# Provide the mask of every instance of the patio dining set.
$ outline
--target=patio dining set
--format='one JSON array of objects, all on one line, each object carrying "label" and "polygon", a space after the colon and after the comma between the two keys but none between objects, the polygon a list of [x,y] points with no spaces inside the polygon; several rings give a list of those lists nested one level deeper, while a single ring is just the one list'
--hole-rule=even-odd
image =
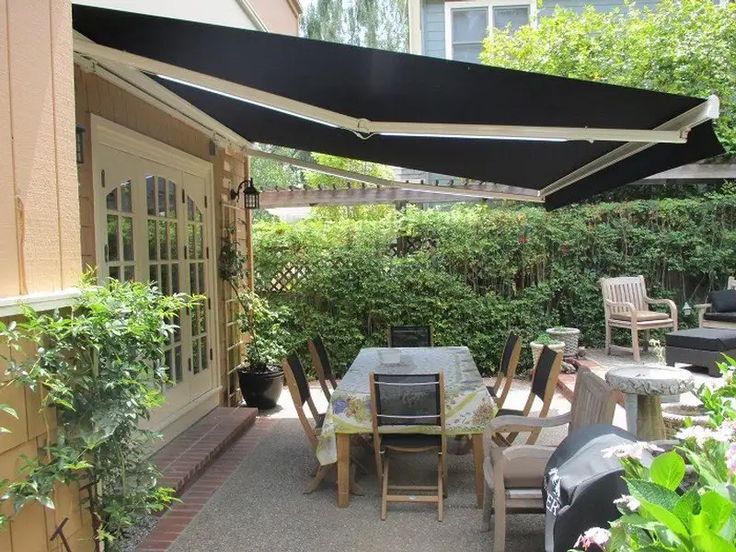
[{"label": "patio dining set", "polygon": [[[504,551],[506,512],[545,512],[550,492],[559,492],[559,488],[544,490],[546,467],[559,448],[535,444],[542,428],[568,425],[571,438],[585,428],[595,427],[597,431],[583,438],[619,442],[636,441],[636,437],[611,426],[615,405],[615,391],[599,377],[588,370],[579,373],[571,412],[557,416],[548,416],[564,355],[545,346],[536,365],[527,399],[521,410],[505,408],[520,356],[521,338],[512,334],[507,337],[494,386],[487,387],[467,347],[432,347],[431,328],[425,326],[391,327],[387,348],[363,348],[339,384],[335,378],[324,343],[318,335],[307,343],[320,385],[329,405],[325,413],[318,412],[301,360],[294,353],[283,361],[284,374],[299,418],[320,465],[305,491],[312,493],[329,473],[337,471],[337,506],[348,507],[351,495],[363,494],[357,475],[368,471],[351,449],[372,451],[380,490],[380,518],[385,521],[389,504],[399,502],[436,504],[438,521],[443,519],[443,501],[448,492],[446,460],[449,440],[457,441],[458,448],[472,450],[476,506],[483,509],[483,527],[487,529],[494,518],[494,551]],[[400,485],[392,483],[391,458],[396,454],[432,453],[437,456],[436,481],[431,485]],[[600,524],[615,518],[615,508],[590,509],[586,502],[595,495],[580,494],[580,500],[559,523],[556,550],[567,550],[590,520]],[[529,415],[538,398],[542,406],[536,416]],[[555,462],[564,463],[558,453]],[[601,470],[612,468],[603,462]],[[594,485],[590,491],[600,497]],[[598,471],[586,477],[600,475]]]}]

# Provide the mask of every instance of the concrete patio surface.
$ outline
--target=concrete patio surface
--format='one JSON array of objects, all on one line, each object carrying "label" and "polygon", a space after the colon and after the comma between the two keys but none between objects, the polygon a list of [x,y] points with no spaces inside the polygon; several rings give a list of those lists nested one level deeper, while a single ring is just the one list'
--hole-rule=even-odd
[{"label": "concrete patio surface", "polygon": [[[291,399],[285,390],[280,402],[280,407],[257,422],[271,422],[271,428],[203,507],[169,549],[176,552],[223,551],[376,551],[446,552],[457,549],[464,552],[487,551],[492,547],[492,533],[480,532],[481,511],[475,507],[472,456],[449,454],[449,495],[445,502],[445,518],[441,523],[436,520],[436,510],[428,505],[403,504],[391,505],[385,523],[379,519],[379,491],[370,453],[356,450],[369,472],[358,478],[365,491],[365,496],[352,496],[349,508],[337,508],[334,480],[327,481],[312,495],[302,495],[316,461],[293,409]],[[507,551],[543,551],[544,520],[542,515],[511,515],[507,535]],[[392,464],[392,480],[416,483],[432,481],[436,473],[435,458],[420,455],[406,457]],[[517,381],[509,406],[521,406],[528,392],[529,382]],[[555,444],[565,436],[563,430],[544,430],[540,443]],[[569,403],[560,396],[552,403],[557,414],[569,409]],[[312,393],[321,411],[327,403],[318,387],[312,386]]]}]

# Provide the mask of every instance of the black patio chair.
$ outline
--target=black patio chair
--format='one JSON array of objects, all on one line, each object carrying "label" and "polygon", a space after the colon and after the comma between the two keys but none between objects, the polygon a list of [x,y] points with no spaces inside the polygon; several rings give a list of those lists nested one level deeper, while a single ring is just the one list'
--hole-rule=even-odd
[{"label": "black patio chair", "polygon": [[[381,519],[386,520],[388,502],[420,502],[437,503],[438,521],[443,520],[443,497],[445,493],[447,477],[445,460],[446,450],[444,396],[444,380],[442,374],[377,374],[371,373],[369,377],[371,393],[373,440],[376,467],[381,487]],[[435,451],[438,455],[437,486],[389,485],[390,452],[394,452],[417,453]],[[438,434],[410,433],[397,433],[397,427],[408,425],[432,426]],[[435,490],[437,494],[416,494],[416,490],[422,493]],[[400,494],[408,490],[410,494]]]},{"label": "black patio chair", "polygon": [[432,333],[431,326],[427,325],[412,325],[410,326],[391,326],[389,332],[389,347],[432,347]]},{"label": "black patio chair", "polygon": [[512,333],[507,337],[498,371],[493,386],[488,386],[487,390],[493,398],[498,409],[502,408],[507,397],[518,365],[521,349],[521,339],[516,335]]}]

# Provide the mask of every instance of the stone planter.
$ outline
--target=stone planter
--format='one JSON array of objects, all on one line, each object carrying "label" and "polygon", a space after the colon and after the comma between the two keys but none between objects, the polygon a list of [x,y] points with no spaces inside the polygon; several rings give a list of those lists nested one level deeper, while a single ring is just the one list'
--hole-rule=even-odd
[{"label": "stone planter", "polygon": [[689,418],[693,425],[704,426],[708,424],[709,418],[702,405],[670,404],[666,404],[662,406],[662,413],[665,429],[666,439],[672,439],[678,431],[684,427],[685,420]]},{"label": "stone planter", "polygon": [[579,329],[571,327],[555,327],[546,329],[546,333],[553,339],[565,343],[563,355],[566,357],[572,357],[577,356],[580,333],[581,333]]},{"label": "stone planter", "polygon": [[533,358],[533,366],[536,367],[538,361],[542,350],[545,345],[551,349],[556,352],[564,352],[565,346],[565,342],[559,341],[547,344],[533,341],[529,344],[531,349]]}]

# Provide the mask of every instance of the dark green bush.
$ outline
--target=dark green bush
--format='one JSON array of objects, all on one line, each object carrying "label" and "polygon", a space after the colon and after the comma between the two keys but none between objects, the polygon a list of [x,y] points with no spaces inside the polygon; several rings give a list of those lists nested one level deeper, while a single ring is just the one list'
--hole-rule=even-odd
[{"label": "dark green bush", "polygon": [[[549,213],[537,207],[458,206],[450,210],[424,210],[413,208],[389,214],[380,220],[308,220],[298,223],[260,222],[256,225],[255,248],[257,288],[276,304],[288,304],[292,314],[288,330],[294,338],[293,346],[306,357],[305,340],[313,334],[322,333],[339,374],[347,368],[361,347],[385,344],[389,324],[432,324],[436,345],[468,345],[483,373],[494,371],[507,332],[514,329],[527,343],[547,327],[559,325],[580,327],[584,345],[600,346],[603,339],[603,311],[598,279],[603,276],[644,274],[652,296],[673,298],[678,305],[700,302],[710,289],[722,287],[736,266],[736,194],[728,190],[701,198],[602,204],[568,208]],[[285,275],[305,271],[289,283]],[[695,325],[694,314],[680,322]],[[274,281],[282,282],[284,289],[275,292]],[[525,349],[523,365],[529,366],[530,357]]]}]

